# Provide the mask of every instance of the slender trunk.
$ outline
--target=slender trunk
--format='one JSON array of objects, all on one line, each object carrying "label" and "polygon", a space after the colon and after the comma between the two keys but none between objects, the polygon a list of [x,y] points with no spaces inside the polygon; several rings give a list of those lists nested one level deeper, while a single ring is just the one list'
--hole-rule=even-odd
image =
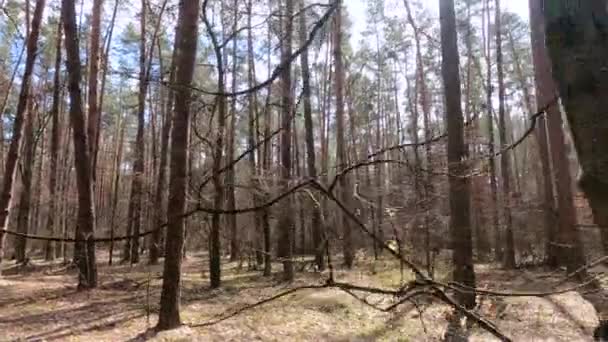
[{"label": "slender trunk", "polygon": [[[284,192],[288,189],[292,171],[291,152],[292,117],[293,103],[291,87],[292,83],[291,64],[288,63],[286,67],[282,70],[280,78],[281,82],[281,125],[280,174],[280,180],[279,185]],[[283,276],[286,281],[292,281],[294,278],[294,270],[292,258],[293,236],[293,221],[292,204],[290,199],[286,199],[282,207],[278,224],[279,230],[279,243],[278,256],[283,259]],[[283,14],[283,26],[284,38],[281,42],[281,62],[286,64],[292,52],[293,18],[292,19],[294,6],[293,0],[285,0],[285,10]]]},{"label": "slender trunk", "polygon": [[[487,122],[488,126],[488,141],[489,156],[495,155],[494,136],[493,107],[492,102],[493,97],[491,50],[491,46],[490,29],[491,25],[490,12],[490,0],[485,0],[486,25],[487,24],[485,33],[486,49],[485,57],[487,70],[486,89]],[[496,177],[496,169],[495,158],[491,157],[489,161],[491,201],[492,223],[494,228],[495,240],[495,260],[500,261],[503,257],[501,231],[499,222],[498,207],[498,187]]]},{"label": "slender trunk", "polygon": [[[236,123],[237,118],[236,107],[237,100],[234,96],[231,100],[231,117],[228,134],[227,151],[227,162],[231,162],[234,158],[235,152],[235,145]],[[230,260],[235,261],[239,259],[240,255],[240,246],[237,228],[237,219],[236,215],[230,215],[226,218],[230,235]],[[234,210],[236,205],[235,190],[235,168],[233,164],[227,171],[225,180],[226,188],[227,210]],[[232,64],[231,79],[232,83],[231,87],[233,91],[236,91],[237,85],[237,47],[238,33],[232,39]],[[233,5],[234,14],[232,31],[236,33],[238,29],[238,0],[234,0]]]},{"label": "slender trunk", "polygon": [[94,288],[97,284],[97,275],[94,238],[95,226],[95,215],[92,190],[89,152],[85,124],[85,117],[82,108],[82,101],[80,85],[81,77],[81,66],[80,61],[74,2],[69,0],[62,0],[62,14],[64,26],[66,46],[66,62],[68,73],[68,86],[70,97],[70,108],[69,112],[72,129],[74,149],[74,160],[76,172],[76,179],[78,194],[78,217],[76,229],[76,237],[78,241],[75,246],[75,250],[80,252],[75,254],[75,260],[79,270],[79,288]]},{"label": "slender trunk", "polygon": [[133,235],[132,239],[126,241],[124,260],[134,264],[139,263],[139,237],[141,226],[143,195],[143,187],[145,148],[144,144],[145,116],[145,103],[147,90],[146,59],[146,0],[141,0],[140,28],[139,85],[137,120],[137,130],[134,148],[135,153],[133,165],[132,184],[128,212],[127,235]]},{"label": "slender trunk", "polygon": [[[508,269],[512,269],[516,267],[511,210],[511,199],[512,195],[511,191],[510,178],[511,169],[510,162],[510,155],[507,153],[502,153],[500,158],[502,179],[503,205],[503,210],[505,229],[505,253],[503,261],[504,267]],[[502,150],[509,144],[506,137],[505,102],[505,92],[502,49],[502,34],[500,0],[495,0],[495,15],[496,47],[496,61],[498,84],[498,88],[499,110],[498,114],[499,136]]]},{"label": "slender trunk", "polygon": [[[442,61],[442,75],[445,93],[446,115],[448,138],[448,154],[450,218],[450,227],[453,246],[454,281],[475,288],[475,275],[472,257],[472,243],[470,221],[470,185],[468,177],[461,177],[467,174],[467,166],[461,162],[467,158],[467,150],[464,141],[463,117],[461,106],[461,97],[459,67],[459,59],[457,41],[456,23],[453,0],[440,0],[440,14]],[[475,305],[475,293],[462,293],[457,296],[461,304],[471,310]]]},{"label": "slender trunk", "polygon": [[[34,119],[35,113],[33,99],[29,99],[26,120],[24,130],[24,142],[22,150],[20,173],[21,184],[22,184],[17,215],[17,230],[19,233],[26,234],[28,233],[29,222],[31,209],[32,175],[32,170],[34,159]],[[19,264],[25,262],[27,241],[24,237],[17,237],[15,241],[15,248],[16,260]]]},{"label": "slender trunk", "polygon": [[[224,139],[226,120],[227,105],[225,96],[220,95],[217,99],[217,123],[216,141],[213,153],[212,181],[215,190],[214,205],[214,209],[222,209],[224,202],[224,197],[225,193],[223,185],[223,178],[220,172],[223,163]],[[213,213],[211,219],[210,244],[209,258],[210,278],[210,284],[212,288],[216,288],[220,286],[221,282],[221,249],[220,230],[221,218],[218,213]],[[216,57],[218,84],[218,93],[225,93],[226,89],[225,82],[225,69],[223,52],[217,40],[216,35],[212,32],[212,28],[206,17],[206,10],[207,0],[203,4],[203,10],[205,17],[205,25],[211,36],[213,41],[214,52]]]},{"label": "slender trunk", "polygon": [[197,47],[199,4],[198,0],[179,2],[179,15],[176,33],[176,37],[180,38],[178,46],[179,53],[176,63],[176,83],[185,86],[175,89],[175,106],[171,137],[171,154],[168,211],[170,216],[166,242],[166,256],[164,261],[163,280],[157,329],[164,330],[175,328],[181,324],[179,309],[180,298],[181,256],[184,240],[184,219],[183,214],[186,207],[186,189],[188,149],[188,131],[190,116],[191,89],[189,88],[193,77]]},{"label": "slender trunk", "polygon": [[[116,122],[114,158],[114,177],[112,183],[112,195],[110,217],[110,238],[114,238],[115,228],[115,220],[118,208],[118,202],[120,182],[122,159],[126,122],[126,118],[121,118],[121,114],[118,113]],[[111,265],[113,261],[114,241],[111,239],[109,249],[109,259],[108,264]]]},{"label": "slender trunk", "polygon": [[[254,147],[256,143],[256,137],[257,133],[256,124],[259,126],[258,100],[257,93],[254,92],[247,95],[248,107],[248,129],[247,144],[250,151],[248,158],[251,175],[251,186],[254,188],[252,192],[252,201],[254,206],[260,205],[261,201],[260,197],[256,188],[261,184],[259,180],[261,168],[257,168],[262,165],[261,158],[261,154],[258,153],[258,166],[256,166],[256,155]],[[247,42],[248,86],[252,88],[256,79],[252,21],[252,9],[253,7],[252,0],[248,0],[247,5]],[[256,265],[262,265],[264,262],[263,243],[262,218],[263,213],[258,212],[253,213],[254,225],[253,241],[252,245],[255,249]],[[258,147],[258,151],[263,150]]]},{"label": "slender trunk", "polygon": [[100,34],[101,14],[103,7],[103,0],[94,0],[92,9],[91,24],[89,59],[88,88],[88,113],[87,132],[89,139],[89,153],[91,161],[91,167],[93,186],[95,188],[97,150],[97,132],[99,129],[99,122],[100,108],[98,108],[98,77],[100,54]]},{"label": "slender trunk", "polygon": [[[158,230],[154,232],[150,246],[150,264],[157,264],[160,254],[161,240],[163,233],[160,227],[162,225],[166,215],[164,209],[164,203],[163,198],[165,193],[168,155],[169,149],[169,140],[172,127],[172,116],[175,93],[170,87],[167,92],[167,103],[165,109],[164,121],[161,136],[161,143],[159,167],[157,178],[156,190],[154,199],[155,217],[155,224]],[[170,67],[170,74],[169,79],[171,84],[175,84],[175,74],[177,67],[179,37],[175,36],[172,59]],[[180,33],[179,29],[176,34]]]},{"label": "slender trunk", "polygon": [[[55,236],[56,230],[55,217],[58,213],[56,209],[57,179],[57,167],[60,135],[59,116],[59,109],[61,98],[61,78],[60,74],[61,64],[62,28],[62,20],[60,19],[58,24],[57,31],[55,58],[53,92],[53,99],[51,111],[52,131],[51,130],[50,155],[49,186],[49,205],[46,225],[49,236]],[[45,243],[45,260],[52,260],[55,256],[55,244],[49,241]]]},{"label": "slender trunk", "polygon": [[[307,172],[310,179],[317,179],[315,156],[316,151],[314,141],[314,131],[312,115],[311,94],[310,73],[308,49],[306,49],[301,55],[302,80],[303,86],[302,90],[304,113],[306,153]],[[323,244],[323,232],[324,228],[321,224],[320,209],[315,203],[312,203],[311,224],[313,232],[312,237],[316,264],[321,271],[325,266],[323,255],[324,255]],[[306,16],[301,14],[299,24],[299,36],[300,44],[304,44],[306,37]],[[304,0],[300,0],[300,11],[304,10],[305,4]]]},{"label": "slender trunk", "polygon": [[[15,173],[21,142],[26,112],[26,108],[30,94],[30,84],[36,57],[38,50],[38,40],[43,12],[45,4],[45,0],[37,0],[33,18],[31,31],[27,39],[27,54],[24,72],[22,77],[21,86],[21,90],[19,96],[13,124],[13,130],[11,135],[11,139],[5,165],[0,196],[0,227],[6,230],[11,203]],[[2,260],[4,243],[4,233],[0,232],[0,261]],[[31,116],[31,113],[26,114]]]}]

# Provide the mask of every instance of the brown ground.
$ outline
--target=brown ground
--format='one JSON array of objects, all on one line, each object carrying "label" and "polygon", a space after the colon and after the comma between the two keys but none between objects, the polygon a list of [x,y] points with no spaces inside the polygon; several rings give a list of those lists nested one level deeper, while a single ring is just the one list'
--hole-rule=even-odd
[{"label": "brown ground", "polygon": [[[209,291],[207,279],[200,276],[206,265],[201,256],[189,256],[184,265],[182,320],[189,326],[173,331],[154,335],[147,331],[156,324],[160,289],[160,266],[100,266],[100,288],[89,292],[76,292],[74,284],[76,276],[58,265],[42,265],[38,262],[21,274],[0,277],[0,341],[222,341],[438,341],[445,332],[447,307],[438,303],[422,304],[422,317],[412,304],[405,305],[396,313],[382,313],[337,290],[306,290],[243,313],[222,322],[208,326],[196,327],[221,315],[278,293],[292,286],[260,276],[258,272],[237,269],[237,264],[225,263],[223,288]],[[574,292],[547,298],[510,298],[503,300],[484,298],[480,311],[516,341],[589,341],[597,319],[592,307]],[[479,285],[494,289],[523,290],[547,290],[560,278],[537,271],[498,271],[480,265],[477,270]],[[362,264],[355,271],[338,273],[338,279],[360,285],[372,285],[386,288],[398,286],[401,278],[398,265],[385,261],[372,268],[370,264]],[[321,282],[323,274],[299,273],[295,286]],[[490,336],[474,328],[470,341],[492,341]],[[370,295],[368,301],[388,305],[392,299]],[[6,264],[2,267],[10,273],[11,265]]]}]

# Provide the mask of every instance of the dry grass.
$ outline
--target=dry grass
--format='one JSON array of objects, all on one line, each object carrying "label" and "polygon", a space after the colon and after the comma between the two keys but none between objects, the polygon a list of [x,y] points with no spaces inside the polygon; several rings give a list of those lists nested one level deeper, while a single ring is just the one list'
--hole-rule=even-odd
[{"label": "dry grass", "polygon": [[[213,325],[204,327],[187,327],[154,335],[148,331],[156,324],[160,291],[160,266],[100,266],[100,287],[90,292],[76,292],[74,284],[75,275],[55,265],[28,268],[24,273],[0,277],[0,341],[185,341],[435,341],[440,339],[447,325],[445,318],[448,308],[440,304],[424,305],[422,316],[411,303],[392,313],[379,312],[341,291],[332,289],[302,291]],[[513,298],[502,301],[484,299],[480,310],[516,341],[587,341],[597,320],[591,308],[576,294],[570,293],[545,299],[535,298]],[[258,272],[239,270],[234,263],[224,263],[223,288],[211,291],[202,275],[207,266],[204,257],[190,256],[184,263],[182,321],[192,326],[210,321],[225,313],[276,294],[293,286],[321,282],[324,276],[316,273],[300,273],[295,283],[288,285],[271,278],[263,278]],[[380,262],[360,261],[355,271],[338,270],[336,275],[339,280],[365,285],[396,287],[402,282],[399,264],[384,260]],[[517,272],[502,272],[479,266],[479,284],[494,288],[526,290],[544,288],[552,279],[544,277],[540,283],[532,284]],[[475,328],[469,340],[488,341],[492,338]],[[369,295],[367,301],[387,305],[392,299]],[[403,280],[408,281],[413,276],[404,271]]]}]

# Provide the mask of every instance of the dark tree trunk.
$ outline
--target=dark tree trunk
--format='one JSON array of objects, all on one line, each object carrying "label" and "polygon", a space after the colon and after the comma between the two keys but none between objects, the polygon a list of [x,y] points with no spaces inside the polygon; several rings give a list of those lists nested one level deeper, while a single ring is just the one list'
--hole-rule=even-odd
[{"label": "dark tree trunk", "polygon": [[76,230],[76,237],[78,241],[75,245],[75,261],[79,269],[79,288],[94,288],[97,284],[97,275],[94,238],[95,226],[95,217],[92,188],[89,153],[84,114],[82,107],[82,96],[80,87],[81,71],[78,36],[76,24],[75,3],[69,0],[62,0],[62,14],[65,34],[66,56],[66,62],[68,73],[68,88],[70,96],[70,108],[69,113],[72,129],[74,149],[74,160],[76,172],[76,181],[78,193],[78,216]]},{"label": "dark tree trunk", "polygon": [[[491,45],[490,30],[491,26],[490,11],[490,0],[486,0],[484,4],[487,24],[486,33],[486,44],[487,42],[485,57],[487,70],[486,89],[487,122],[488,126],[488,137],[489,141],[488,146],[490,156],[495,155],[495,146],[494,141],[495,137],[494,130],[493,107],[492,102],[493,94],[491,58]],[[498,210],[498,189],[496,177],[496,162],[493,156],[489,161],[491,201],[491,206],[492,224],[494,229],[495,241],[494,245],[495,249],[495,260],[499,263],[503,256],[502,247],[501,230],[500,228]]]},{"label": "dark tree trunk", "polygon": [[[581,7],[579,11],[573,10],[578,14],[572,14],[556,19],[550,15],[547,20],[547,34],[546,39],[553,64],[553,76],[557,81],[558,89],[567,114],[583,172],[580,185],[588,198],[596,220],[603,218],[599,208],[596,194],[599,190],[602,183],[584,187],[594,182],[586,182],[596,173],[608,174],[596,168],[603,161],[598,157],[597,146],[605,146],[602,139],[606,139],[598,128],[603,127],[602,121],[594,121],[602,104],[596,96],[606,96],[602,89],[608,89],[608,85],[604,83],[607,79],[600,70],[605,64],[596,58],[606,58],[608,49],[589,45],[591,40],[598,44],[607,40],[598,37],[590,38],[575,31],[570,31],[564,20],[571,19],[573,28],[580,27],[584,31],[590,30],[589,34],[603,34],[589,27],[587,22],[576,22],[581,19],[580,15],[593,8],[593,5],[576,5]],[[557,255],[559,263],[568,267],[569,272],[583,266],[585,260],[576,223],[576,210],[574,206],[572,190],[572,179],[570,171],[561,113],[557,102],[547,110],[547,125],[557,191],[558,213]],[[555,94],[555,84],[547,79],[547,94]],[[545,11],[554,10],[561,5],[545,4]],[[594,49],[581,53],[584,46],[593,46]],[[577,67],[580,60],[585,62],[585,67]],[[566,39],[568,42],[558,42],[557,39]],[[550,69],[546,62],[547,68],[542,71],[547,73]],[[602,12],[608,21],[604,6]],[[596,13],[587,20],[594,20]],[[599,3],[597,0],[584,3]],[[570,1],[558,1],[563,4]],[[570,39],[582,39],[575,42]],[[602,227],[606,224],[598,222]],[[589,112],[590,106],[595,106]],[[563,63],[577,63],[571,65]]]},{"label": "dark tree trunk", "polygon": [[[336,158],[339,171],[348,165],[345,142],[344,113],[344,76],[345,72],[342,57],[342,25],[341,10],[342,2],[338,0],[337,8],[334,17],[333,37],[334,41],[334,49],[333,53],[335,70],[336,117]],[[344,263],[347,268],[352,268],[354,260],[352,234],[350,222],[347,215],[343,215],[341,223],[343,230],[343,245]],[[339,178],[338,197],[347,208],[351,209],[352,193],[350,176],[346,175]]]},{"label": "dark tree trunk", "polygon": [[[216,133],[216,139],[213,153],[212,182],[215,190],[214,199],[214,208],[218,210],[223,209],[225,193],[221,171],[223,161],[224,143],[224,138],[226,122],[227,104],[225,96],[220,95],[217,99],[217,120],[218,124]],[[213,213],[211,217],[209,262],[210,278],[210,284],[212,288],[216,288],[220,286],[221,282],[221,249],[220,230],[221,218],[218,213]],[[206,28],[209,34],[212,38],[216,63],[218,82],[218,92],[221,94],[226,92],[225,77],[225,69],[223,52],[211,25],[207,18],[207,0],[203,4],[203,16]]]},{"label": "dark tree trunk", "polygon": [[[608,228],[608,153],[605,147],[608,146],[608,117],[605,112],[608,107],[608,77],[606,73],[608,57],[608,37],[605,32],[608,22],[608,13],[606,9],[606,1],[598,0],[578,1],[568,0],[544,1],[544,12],[546,23],[546,43],[552,63],[552,73],[565,110],[583,174],[579,181],[579,185],[584,192],[592,209],[595,221],[602,229],[605,250],[607,248]],[[574,225],[563,225],[560,221],[558,238],[560,245],[559,254],[565,258],[561,262],[566,264],[569,270],[577,269],[586,261],[581,246],[579,234]],[[598,312],[601,326],[606,330],[608,307],[604,291],[595,294],[589,293],[584,296],[590,300]],[[555,161],[558,180],[558,208],[561,213],[563,204],[569,205],[562,196],[565,189],[566,167]],[[552,131],[557,131],[557,117],[549,112],[548,120],[551,149],[554,143]],[[575,222],[571,217],[565,217],[571,222]],[[561,156],[565,158],[565,149]],[[608,336],[597,336],[603,338]]]},{"label": "dark tree trunk", "polygon": [[[161,133],[161,142],[159,168],[157,178],[157,182],[154,199],[155,217],[155,224],[157,229],[152,235],[152,240],[150,246],[149,264],[157,264],[160,256],[161,239],[163,235],[163,229],[160,228],[166,216],[165,214],[163,197],[165,193],[167,173],[167,165],[169,149],[169,140],[172,127],[172,120],[173,106],[175,95],[172,88],[167,88],[167,100],[164,116],[164,121]],[[175,73],[177,66],[179,36],[177,36],[181,31],[177,30],[174,42],[169,78],[170,84],[175,84]]]},{"label": "dark tree trunk", "polygon": [[[291,70],[291,64],[288,64],[281,72],[281,129],[280,170],[280,186],[285,192],[289,187],[292,166],[291,159],[291,150],[292,140],[291,138],[293,101],[291,87],[292,83]],[[283,259],[283,275],[285,280],[290,281],[294,280],[294,269],[292,260],[293,238],[293,225],[294,225],[291,199],[286,199],[283,203],[278,224],[279,234],[279,243],[278,256]],[[281,58],[281,62],[285,64],[291,55],[292,47],[293,19],[293,0],[285,0],[285,10],[283,14],[283,27],[284,37],[282,41]]]},{"label": "dark tree trunk", "polygon": [[[530,14],[531,41],[534,69],[537,109],[544,108],[547,104],[551,102],[556,91],[551,76],[551,68],[545,45],[545,35],[544,20],[542,12],[542,0],[529,0]],[[558,258],[556,244],[556,210],[548,143],[546,120],[545,116],[538,117],[536,133],[539,146],[543,178],[543,202],[544,220],[546,235],[546,252],[547,264],[552,267],[558,267]],[[552,108],[550,116],[561,115],[559,111]]]},{"label": "dark tree trunk", "polygon": [[140,30],[139,83],[138,105],[137,116],[137,131],[134,145],[135,157],[134,155],[132,182],[130,198],[128,210],[127,235],[133,235],[132,239],[127,240],[124,259],[134,264],[139,262],[139,236],[140,232],[142,215],[144,164],[145,149],[144,140],[145,118],[145,104],[147,88],[146,65],[146,10],[146,0],[142,0],[141,5],[140,26]]},{"label": "dark tree trunk", "polygon": [[[24,130],[24,142],[22,150],[20,173],[21,184],[22,184],[17,215],[17,232],[27,235],[28,231],[31,208],[32,176],[32,171],[34,160],[34,118],[35,114],[33,100],[29,100],[26,119]],[[27,239],[23,237],[17,237],[15,241],[15,249],[16,261],[20,263],[25,262],[26,256]]]},{"label": "dark tree trunk", "polygon": [[192,81],[196,56],[198,31],[199,0],[179,1],[179,15],[176,33],[176,37],[180,38],[178,45],[179,54],[176,63],[176,83],[185,86],[175,89],[175,106],[171,136],[171,153],[168,211],[169,215],[169,225],[167,229],[166,252],[164,263],[163,280],[157,329],[164,330],[175,328],[181,324],[179,309],[182,253],[184,241],[184,212],[186,205],[186,190],[188,150],[188,130],[190,115],[191,90],[189,87]]},{"label": "dark tree trunk", "polygon": [[[31,78],[38,49],[38,40],[43,12],[45,4],[45,0],[37,0],[34,12],[31,31],[28,36],[27,45],[27,53],[25,67],[21,83],[21,88],[16,109],[11,140],[7,154],[0,196],[0,227],[6,230],[12,196],[14,177],[20,149],[27,104],[31,85]],[[4,249],[4,233],[0,232],[0,261],[2,260]]]},{"label": "dark tree trunk", "polygon": [[[306,151],[306,160],[308,177],[312,179],[317,179],[315,156],[316,151],[314,141],[314,131],[312,115],[310,73],[308,48],[301,55],[302,81],[302,89],[304,116]],[[323,270],[325,266],[323,255],[324,251],[323,247],[324,243],[323,233],[324,229],[321,222],[320,209],[316,203],[312,203],[311,223],[312,229],[312,238],[316,264],[319,269]],[[304,44],[306,40],[306,16],[301,14],[300,19],[299,36],[300,44]],[[300,0],[300,11],[304,10],[305,4],[304,0]]]},{"label": "dark tree trunk", "polygon": [[[444,84],[446,111],[446,117],[448,137],[448,158],[449,186],[450,222],[451,236],[453,247],[454,281],[475,288],[475,275],[472,257],[472,242],[470,222],[470,185],[468,177],[461,177],[467,174],[467,167],[461,161],[467,158],[467,150],[464,141],[463,117],[461,106],[461,97],[459,67],[459,57],[458,53],[456,23],[453,0],[440,0],[440,15],[442,58],[442,76]],[[471,310],[475,305],[475,293],[460,293],[459,298],[460,303]]]},{"label": "dark tree trunk", "polygon": [[[237,261],[240,257],[240,245],[237,227],[237,219],[236,215],[231,215],[226,218],[230,235],[230,261]],[[234,159],[235,151],[235,140],[237,116],[236,108],[237,98],[233,97],[231,100],[231,116],[228,135],[227,150],[227,162],[229,163]],[[227,171],[225,180],[226,186],[226,200],[227,210],[234,210],[236,206],[235,189],[235,167],[231,166]],[[237,47],[238,33],[232,39],[232,74],[231,78],[232,84],[232,90],[236,92],[237,82]],[[233,20],[232,32],[238,32],[238,0],[234,0],[233,5],[234,16]]]},{"label": "dark tree trunk", "polygon": [[[508,269],[514,269],[516,265],[511,210],[511,191],[510,178],[511,170],[509,153],[502,153],[500,159],[501,167],[503,198],[503,210],[505,230],[505,250],[503,262],[504,267]],[[498,115],[500,144],[503,149],[509,144],[506,137],[505,100],[505,92],[502,47],[502,34],[501,19],[500,0],[496,0],[495,7],[496,57],[498,85],[499,110]]]}]

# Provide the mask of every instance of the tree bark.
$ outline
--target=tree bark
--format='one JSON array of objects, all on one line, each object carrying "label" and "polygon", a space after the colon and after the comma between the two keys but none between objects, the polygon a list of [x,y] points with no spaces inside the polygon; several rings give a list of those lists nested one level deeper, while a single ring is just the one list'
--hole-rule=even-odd
[{"label": "tree bark", "polygon": [[[470,182],[468,177],[464,177],[467,171],[466,165],[461,162],[467,158],[467,150],[464,141],[463,117],[461,105],[461,97],[459,67],[459,57],[458,53],[456,23],[453,0],[440,0],[441,51],[442,55],[442,76],[444,85],[448,139],[447,148],[448,157],[450,220],[451,237],[453,246],[454,281],[475,288],[475,275],[472,257],[472,242],[470,222]],[[475,293],[461,293],[457,296],[461,304],[470,309],[475,306]]]},{"label": "tree bark", "polygon": [[[316,152],[314,141],[314,129],[312,115],[311,92],[309,59],[308,48],[301,55],[302,81],[302,89],[304,116],[307,172],[310,179],[317,179],[316,164],[315,156]],[[323,232],[324,228],[321,222],[320,209],[316,203],[312,203],[311,221],[312,231],[312,239],[315,257],[315,261],[319,270],[323,270],[325,266],[324,260],[323,237]],[[300,44],[304,44],[306,37],[306,15],[301,14],[299,24],[299,36]],[[305,7],[305,0],[300,0],[300,11],[303,11]]]},{"label": "tree bark", "polygon": [[134,148],[135,153],[133,165],[133,169],[131,191],[128,212],[127,235],[131,235],[134,237],[126,241],[124,260],[134,264],[139,263],[139,236],[141,227],[143,194],[143,187],[145,148],[144,136],[145,124],[145,104],[147,89],[146,64],[146,0],[141,0],[140,28],[139,85],[137,120],[137,130]]},{"label": "tree bark", "polygon": [[[503,210],[505,230],[505,249],[503,263],[504,267],[508,269],[514,269],[516,265],[511,211],[511,195],[510,175],[511,171],[510,160],[510,155],[507,153],[502,153],[500,158],[502,182],[503,202]],[[495,0],[496,61],[498,84],[498,89],[499,109],[498,113],[499,129],[499,136],[502,150],[509,144],[506,137],[505,102],[505,92],[503,62],[502,49],[502,36],[500,0]]]},{"label": "tree bark", "polygon": [[[561,0],[544,3],[546,43],[551,62],[553,77],[566,113],[582,172],[579,185],[586,195],[592,210],[595,222],[601,227],[604,248],[607,249],[608,228],[608,154],[605,148],[608,144],[608,117],[605,112],[608,107],[608,78],[606,74],[608,55],[608,37],[605,30],[608,25],[608,14],[605,1],[596,0],[584,1]],[[579,234],[575,226],[562,225],[560,221],[559,233],[560,255],[565,256],[561,263],[566,263],[568,270],[578,269],[585,261],[581,246]],[[590,301],[597,310],[602,330],[607,331],[608,304],[604,290],[597,293],[588,293],[584,297]],[[555,161],[558,180],[558,207],[560,211],[564,210],[560,204],[569,205],[562,196],[565,189],[565,169],[559,160]],[[550,143],[554,144],[552,133],[557,131],[558,116],[548,112]],[[562,158],[567,157],[562,149]],[[569,216],[565,218],[574,221]]]},{"label": "tree bark", "polygon": [[[291,70],[291,64],[287,64],[287,66],[282,70],[280,78],[281,86],[281,124],[280,175],[280,188],[284,191],[288,191],[291,175],[291,149],[292,141],[291,136],[293,103],[291,87],[292,83]],[[283,259],[283,276],[285,281],[292,281],[294,278],[294,270],[292,258],[293,240],[293,222],[292,204],[290,199],[286,199],[283,203],[278,224],[279,230],[279,245],[278,256]],[[283,15],[283,27],[284,37],[281,43],[281,62],[286,63],[291,56],[292,46],[293,22],[293,0],[285,0],[285,9]]]},{"label": "tree bark", "polygon": [[89,139],[89,153],[91,161],[91,170],[93,183],[95,182],[96,174],[97,144],[97,132],[99,129],[99,117],[101,108],[98,108],[98,76],[100,56],[100,34],[101,14],[103,7],[103,0],[94,0],[92,9],[91,24],[89,59],[88,88],[88,113],[87,132]]},{"label": "tree bark", "polygon": [[[15,173],[20,148],[26,108],[29,97],[31,78],[38,49],[38,40],[43,12],[45,4],[45,0],[37,0],[31,29],[27,39],[27,53],[24,72],[22,77],[21,88],[16,109],[11,140],[6,158],[5,168],[3,174],[2,187],[0,195],[0,227],[6,230],[11,203]],[[0,262],[3,257],[4,237],[4,233],[0,232]]]},{"label": "tree bark", "polygon": [[[237,261],[240,257],[240,245],[237,227],[237,219],[236,215],[230,215],[226,218],[230,234],[230,261]],[[231,100],[231,117],[229,126],[227,148],[227,161],[230,162],[234,159],[235,151],[235,141],[237,114],[236,107],[237,100],[235,96]],[[235,168],[233,164],[227,171],[225,179],[226,187],[227,210],[234,210],[236,206],[235,189]],[[232,37],[232,65],[231,70],[232,91],[237,91],[237,47],[238,33]],[[233,6],[234,16],[233,20],[232,33],[238,32],[238,0],[233,0]]]},{"label": "tree bark", "polygon": [[[544,107],[553,100],[556,90],[551,77],[550,63],[545,46],[545,35],[544,20],[542,10],[542,0],[529,0],[532,55],[533,58],[537,109],[539,110]],[[546,240],[545,249],[547,264],[552,267],[558,267],[558,258],[556,244],[555,227],[557,223],[556,217],[557,213],[555,203],[551,165],[549,151],[546,121],[545,115],[538,117],[536,133],[540,154],[543,178],[543,194],[544,198],[543,205]],[[551,110],[552,116],[561,115],[560,111]]]},{"label": "tree bark", "polygon": [[95,226],[95,215],[92,191],[91,172],[91,167],[85,123],[85,119],[82,107],[82,101],[80,85],[81,77],[81,69],[77,28],[74,2],[69,0],[62,0],[62,14],[65,34],[66,56],[66,62],[68,73],[68,88],[70,96],[70,108],[69,113],[72,129],[74,149],[74,160],[76,172],[76,179],[78,194],[78,216],[76,230],[76,237],[78,241],[75,246],[75,261],[79,269],[79,280],[78,287],[84,289],[97,287],[97,275],[94,238]]},{"label": "tree bark", "polygon": [[[486,32],[486,44],[487,42],[485,57],[487,70],[486,99],[488,134],[489,144],[488,142],[489,155],[493,156],[495,153],[493,111],[493,106],[492,102],[493,94],[491,58],[491,46],[490,29],[491,25],[490,14],[490,0],[485,0],[485,9],[487,25]],[[494,157],[489,158],[491,202],[492,222],[494,228],[495,248],[495,261],[501,261],[503,257],[501,233],[498,210],[498,195],[497,197],[498,187],[496,177],[496,162]]]},{"label": "tree bark", "polygon": [[[61,79],[60,75],[61,69],[62,29],[62,19],[60,18],[57,29],[54,75],[52,108],[50,112],[52,124],[50,148],[50,159],[49,182],[49,205],[46,226],[50,236],[55,236],[56,228],[55,217],[58,213],[56,209],[57,178],[58,168],[58,159],[60,132],[59,119],[59,107],[61,99]],[[45,260],[52,260],[55,256],[55,244],[49,241],[45,243]]]},{"label": "tree bark", "polygon": [[175,328],[181,324],[179,309],[182,250],[184,242],[184,219],[183,215],[186,205],[186,190],[188,150],[188,129],[190,117],[191,85],[193,77],[197,47],[199,7],[199,0],[179,1],[179,15],[176,33],[176,37],[180,38],[178,46],[179,53],[176,64],[176,83],[185,86],[175,89],[175,108],[173,116],[173,129],[171,133],[171,155],[168,212],[170,216],[166,242],[166,254],[164,262],[163,281],[157,330],[165,330]]},{"label": "tree bark", "polygon": [[[164,204],[163,197],[165,193],[167,173],[167,165],[169,149],[169,140],[172,127],[172,119],[173,105],[175,97],[174,91],[170,88],[167,89],[167,100],[164,117],[164,121],[161,133],[161,142],[159,168],[157,178],[157,182],[154,199],[155,217],[155,225],[159,229],[152,234],[152,240],[150,247],[149,264],[157,264],[160,256],[160,249],[161,239],[163,235],[163,231],[160,227],[164,222],[166,215],[164,209]],[[174,84],[176,75],[178,52],[178,43],[180,39],[177,35],[181,32],[177,30],[173,48],[172,58],[170,68],[170,74],[169,78],[170,84]]]},{"label": "tree bark", "polygon": [[[32,170],[34,162],[34,119],[35,113],[33,99],[29,99],[26,120],[24,130],[24,142],[22,150],[20,173],[21,184],[22,184],[17,215],[17,232],[24,234],[28,233],[30,214],[31,210],[32,174]],[[19,264],[25,262],[26,258],[27,239],[23,237],[17,237],[15,241],[15,252],[16,260]]]},{"label": "tree bark", "polygon": [[[601,130],[608,122],[601,113],[602,99],[608,89],[602,69],[606,63],[602,60],[608,56],[608,48],[592,45],[605,43],[606,39],[601,37],[601,30],[590,26],[585,20],[604,22],[608,19],[604,7],[598,8],[599,1],[591,1],[571,7],[566,5],[570,1],[559,1],[554,4],[545,4],[546,25],[546,42],[552,62],[553,77],[556,81],[561,98],[568,117],[583,173],[580,184],[590,203],[596,221],[602,226],[606,226],[608,214],[603,214],[603,197],[608,205],[608,196],[603,194],[603,180],[602,176],[608,175],[601,167],[608,164],[608,156],[602,157],[597,147],[608,141]],[[572,185],[561,114],[558,105],[552,105],[548,110],[547,123],[557,189],[558,211],[558,240],[557,253],[559,263],[567,266],[571,272],[584,264],[584,256],[576,223],[576,212],[573,201]],[[556,92],[553,83],[548,83],[547,93],[552,95]],[[594,48],[582,51],[586,47]],[[596,18],[597,14],[604,18]]]}]

